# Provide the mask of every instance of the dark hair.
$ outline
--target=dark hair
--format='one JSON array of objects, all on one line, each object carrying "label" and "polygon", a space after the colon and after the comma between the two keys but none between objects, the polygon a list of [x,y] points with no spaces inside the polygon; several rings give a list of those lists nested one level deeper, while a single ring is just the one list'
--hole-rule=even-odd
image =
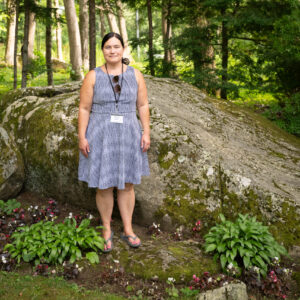
[{"label": "dark hair", "polygon": [[123,39],[120,34],[114,32],[110,32],[106,34],[103,38],[101,46],[101,49],[103,49],[104,45],[110,38],[115,37],[120,40],[121,43],[123,48],[124,48],[124,43]]},{"label": "dark hair", "polygon": [[[110,32],[108,33],[104,36],[102,40],[101,48],[102,50],[105,44],[110,38],[115,37],[120,40],[121,43],[123,48],[124,48],[124,42],[122,36],[119,34],[114,32]],[[130,62],[128,58],[122,58],[122,63],[127,64],[125,65],[129,65]]]}]

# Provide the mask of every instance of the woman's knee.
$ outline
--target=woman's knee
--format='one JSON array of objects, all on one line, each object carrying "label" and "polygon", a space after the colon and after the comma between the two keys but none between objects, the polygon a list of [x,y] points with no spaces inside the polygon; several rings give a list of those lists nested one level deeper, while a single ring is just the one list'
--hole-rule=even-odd
[{"label": "woman's knee", "polygon": [[118,191],[124,191],[128,192],[133,190],[134,186],[134,184],[130,183],[125,183],[125,188],[121,190],[118,189]]},{"label": "woman's knee", "polygon": [[114,188],[115,187],[109,187],[111,188],[103,189],[98,189],[97,187],[97,193],[102,194],[112,193]]}]

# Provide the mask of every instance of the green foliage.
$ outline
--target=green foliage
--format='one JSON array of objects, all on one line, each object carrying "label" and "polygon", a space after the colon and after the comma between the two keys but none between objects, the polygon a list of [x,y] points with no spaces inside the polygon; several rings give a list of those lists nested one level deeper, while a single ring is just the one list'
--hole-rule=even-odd
[{"label": "green foliage", "polygon": [[286,131],[299,137],[300,137],[300,91],[290,97],[282,99],[275,103],[270,103],[270,109],[263,113],[266,117],[275,123],[281,128]]},{"label": "green foliage", "polygon": [[280,257],[280,254],[287,255],[287,252],[285,248],[277,243],[273,237],[269,232],[267,226],[263,226],[261,222],[256,221],[256,218],[245,215],[240,214],[234,224],[230,221],[226,220],[224,216],[220,213],[221,223],[210,229],[209,233],[205,235],[205,243],[204,247],[206,252],[215,252],[214,259],[220,259],[223,270],[226,270],[227,265],[231,264],[237,269],[242,268],[249,269],[250,267],[255,266],[259,268],[262,275],[266,277],[267,267],[273,257]]},{"label": "green foliage", "polygon": [[199,294],[199,290],[195,289],[191,289],[188,287],[184,287],[186,288],[181,288],[180,290],[181,294],[187,297],[192,297],[198,294]]},{"label": "green foliage", "polygon": [[3,213],[7,215],[10,215],[13,211],[15,208],[19,208],[21,205],[22,204],[15,199],[10,199],[7,201],[0,200],[0,216],[2,212]]},{"label": "green foliage", "polygon": [[45,57],[42,53],[38,51],[34,51],[35,58],[31,60],[30,61],[28,67],[28,73],[30,73],[32,78],[36,77],[42,74],[47,71],[46,65],[46,61]]},{"label": "green foliage", "polygon": [[[92,264],[99,262],[97,252],[99,249],[103,250],[104,240],[94,228],[89,228],[90,220],[85,218],[77,228],[76,226],[76,221],[73,217],[72,219],[65,219],[65,222],[56,224],[50,221],[41,221],[30,226],[19,227],[12,235],[13,243],[5,245],[4,250],[8,250],[13,258],[14,256],[19,263],[21,259],[27,262],[33,261],[37,266],[40,262],[42,257],[46,263],[62,264],[64,260],[69,259],[71,263],[82,257],[82,250],[87,250],[91,249],[95,252],[87,252],[86,257]],[[101,226],[96,227],[101,229]]]}]

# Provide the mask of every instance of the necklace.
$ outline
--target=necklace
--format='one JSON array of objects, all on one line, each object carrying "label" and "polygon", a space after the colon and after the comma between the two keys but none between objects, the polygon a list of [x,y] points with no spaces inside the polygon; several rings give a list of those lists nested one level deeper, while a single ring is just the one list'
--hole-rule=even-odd
[{"label": "necklace", "polygon": [[[108,71],[106,63],[105,64],[106,72],[113,91],[116,104],[116,110],[118,110],[118,102],[120,98],[122,90],[123,78],[124,77],[123,70],[123,62],[122,65],[122,71],[121,75],[122,73],[121,85],[118,84],[115,86],[119,85],[119,88],[120,92],[118,92],[118,96],[120,97],[117,98],[115,89],[113,85],[110,77]],[[119,75],[117,75],[112,78],[118,83],[119,79]]]}]

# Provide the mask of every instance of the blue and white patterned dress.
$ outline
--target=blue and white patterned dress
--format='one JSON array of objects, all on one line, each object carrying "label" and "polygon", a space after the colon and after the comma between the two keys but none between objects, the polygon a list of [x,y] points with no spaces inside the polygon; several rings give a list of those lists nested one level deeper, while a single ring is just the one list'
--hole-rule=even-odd
[{"label": "blue and white patterned dress", "polygon": [[[141,176],[150,176],[147,152],[142,152],[141,143],[142,132],[141,127],[136,115],[136,109],[137,93],[138,87],[133,66],[127,66],[126,71],[119,75],[119,84],[123,83],[120,98],[118,104],[118,114],[123,115],[123,123],[116,123],[110,122],[111,113],[117,113],[116,108],[114,94],[107,74],[99,67],[95,68],[96,78],[94,89],[93,101],[88,124],[86,131],[86,137],[89,143],[90,151],[87,158],[79,151],[78,180],[87,182],[89,187],[103,189],[111,187],[116,187],[119,189],[125,189],[125,183],[141,184]],[[110,75],[111,81],[114,75]],[[124,77],[122,82],[122,76]]]}]

